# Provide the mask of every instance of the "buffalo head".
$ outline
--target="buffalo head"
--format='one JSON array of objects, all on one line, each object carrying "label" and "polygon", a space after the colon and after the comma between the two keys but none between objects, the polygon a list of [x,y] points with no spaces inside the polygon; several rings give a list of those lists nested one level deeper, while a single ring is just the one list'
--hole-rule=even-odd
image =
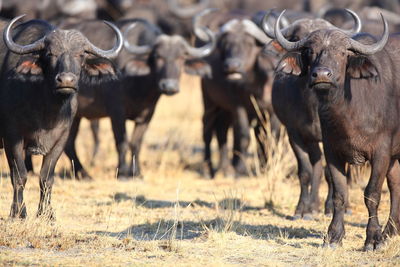
[{"label": "buffalo head", "polygon": [[[182,68],[190,74],[194,74],[203,76],[210,75],[210,69],[208,65],[199,59],[209,55],[213,50],[216,43],[214,35],[209,29],[203,28],[202,30],[208,35],[210,42],[199,48],[192,47],[184,38],[178,35],[169,35],[163,34],[159,28],[144,20],[136,19],[124,30],[125,40],[124,46],[128,52],[137,56],[145,57],[145,60],[135,60],[128,62],[124,69],[126,75],[138,76],[152,74],[157,83],[160,92],[169,95],[179,92],[179,82]],[[145,45],[135,45],[128,42],[128,35],[139,23],[144,25],[157,35],[153,43]]]},{"label": "buffalo head", "polygon": [[[22,55],[17,65],[14,70],[17,75],[24,79],[33,81],[42,80],[57,94],[67,95],[75,93],[78,89],[80,83],[93,83],[94,81],[101,82],[105,79],[109,78],[113,79],[117,78],[116,70],[109,59],[116,58],[123,45],[123,37],[120,31],[112,23],[104,22],[116,32],[117,41],[113,48],[106,51],[100,49],[92,44],[81,32],[74,30],[64,30],[56,29],[45,21],[29,21],[18,26],[17,29],[28,29],[40,23],[46,30],[44,36],[30,44],[21,45],[14,42],[12,33],[11,32],[14,25],[23,15],[13,19],[4,30],[3,35],[4,41],[9,50],[15,54]],[[23,38],[24,31],[19,31],[17,36]]]},{"label": "buffalo head", "polygon": [[[287,39],[291,41],[298,41],[299,39],[309,35],[312,32],[321,29],[326,29],[330,28],[335,29],[339,29],[326,20],[321,18],[312,19],[308,18],[299,19],[290,24],[289,25],[288,19],[283,16],[283,13],[280,19],[280,25],[284,27],[281,31],[282,35]],[[262,27],[264,31],[271,39],[275,39],[274,24],[279,15],[274,10],[270,10],[265,13],[261,23]],[[341,29],[341,31],[350,35],[360,32],[362,25],[361,20],[357,14],[351,10],[347,9],[341,9],[343,13],[348,15],[353,18],[354,22],[353,28],[349,30],[345,30]],[[280,57],[284,56],[288,52],[275,40],[266,46],[266,51],[275,53]]]},{"label": "buffalo head", "polygon": [[387,22],[382,16],[384,27],[384,31],[381,39],[373,44],[365,44],[355,40],[356,36],[349,36],[349,33],[334,28],[322,29],[313,32],[301,39],[295,42],[289,41],[284,37],[280,30],[279,21],[284,12],[282,12],[275,25],[275,33],[277,42],[289,53],[285,56],[280,64],[283,71],[298,75],[304,75],[308,77],[310,87],[314,89],[320,94],[325,94],[333,89],[344,88],[346,78],[353,78],[357,79],[374,78],[378,78],[378,71],[369,57],[370,56],[383,49],[387,42],[389,34]]}]

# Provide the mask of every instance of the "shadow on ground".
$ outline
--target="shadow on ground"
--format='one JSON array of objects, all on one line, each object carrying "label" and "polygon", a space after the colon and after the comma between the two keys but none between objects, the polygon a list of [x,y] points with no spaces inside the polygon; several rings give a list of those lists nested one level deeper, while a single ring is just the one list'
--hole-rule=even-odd
[{"label": "shadow on ground", "polygon": [[159,240],[164,240],[173,238],[179,240],[189,240],[197,238],[203,235],[207,232],[207,229],[211,229],[217,232],[234,232],[239,235],[245,236],[249,236],[256,239],[271,240],[278,238],[300,239],[315,238],[322,238],[323,234],[322,232],[311,229],[307,229],[303,227],[294,227],[290,226],[280,227],[271,224],[261,225],[255,225],[243,224],[237,221],[231,222],[227,222],[220,218],[206,221],[185,221],[161,220],[155,223],[150,223],[134,225],[120,232],[110,232],[104,231],[90,232],[93,234],[109,236],[119,238],[124,238],[131,237],[136,240],[144,241]]}]

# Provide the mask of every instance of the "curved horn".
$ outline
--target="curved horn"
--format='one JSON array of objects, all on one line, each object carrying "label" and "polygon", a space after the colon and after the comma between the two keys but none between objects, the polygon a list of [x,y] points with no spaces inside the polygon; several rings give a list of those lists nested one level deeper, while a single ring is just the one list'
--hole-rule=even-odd
[{"label": "curved horn", "polygon": [[[275,39],[275,35],[274,30],[269,24],[268,20],[269,20],[270,15],[273,15],[276,19],[277,15],[276,12],[273,10],[268,10],[263,17],[261,24],[261,27],[264,31],[267,36],[272,39]],[[282,25],[280,25],[284,28],[288,27],[290,24],[290,23],[287,18],[283,16],[281,21]]]},{"label": "curved horn", "polygon": [[374,44],[368,45],[363,44],[353,39],[350,39],[351,45],[350,51],[351,50],[363,54],[367,55],[371,55],[383,49],[386,44],[388,40],[389,35],[389,31],[387,22],[383,15],[381,13],[381,17],[384,25],[384,31],[382,36],[380,40]]},{"label": "curved horn", "polygon": [[123,37],[121,32],[115,25],[110,22],[106,21],[102,21],[107,25],[115,32],[117,39],[116,43],[115,43],[114,47],[109,50],[103,50],[99,48],[94,45],[89,41],[88,40],[88,45],[89,47],[87,51],[88,52],[101,57],[109,59],[112,59],[117,57],[123,46]]},{"label": "curved horn", "polygon": [[216,46],[216,38],[213,32],[209,29],[203,26],[200,30],[207,34],[207,40],[210,40],[207,44],[202,47],[198,48],[193,47],[189,45],[187,41],[183,39],[183,44],[185,47],[189,55],[195,58],[200,58],[205,57],[211,54],[215,48]]},{"label": "curved horn", "polygon": [[216,12],[219,10],[216,8],[209,8],[204,10],[197,15],[193,17],[192,23],[193,25],[194,33],[200,40],[205,41],[210,41],[206,38],[208,38],[207,34],[201,30],[201,21],[203,18],[205,16],[211,13]]},{"label": "curved horn", "polygon": [[153,31],[156,35],[158,35],[162,34],[162,31],[156,26],[143,19],[134,19],[130,25],[125,29],[124,34],[124,46],[126,50],[130,53],[137,55],[144,55],[150,53],[152,49],[152,45],[144,45],[140,46],[134,45],[129,43],[128,38],[129,32],[135,28],[138,24],[139,23],[141,23],[149,29]]},{"label": "curved horn", "polygon": [[300,47],[304,46],[304,45],[307,40],[307,38],[306,37],[296,42],[291,42],[286,39],[281,32],[280,27],[280,21],[282,17],[286,10],[283,10],[281,14],[279,16],[275,23],[274,31],[276,38],[276,39],[278,42],[285,50],[290,51],[298,50]]},{"label": "curved horn", "polygon": [[271,41],[271,38],[268,37],[253,21],[246,19],[242,20],[242,22],[245,28],[245,31],[256,39],[260,42],[265,44],[270,41]]},{"label": "curved horn", "polygon": [[[22,55],[22,54],[26,54],[41,50],[45,47],[45,43],[44,43],[46,36],[46,35],[40,39],[31,44],[27,45],[20,45],[14,42],[12,38],[11,32],[12,28],[16,22],[26,15],[25,14],[17,17],[10,21],[9,23],[3,32],[3,38],[6,45],[8,49],[14,53]],[[51,27],[49,28],[53,28],[51,25],[46,22],[42,21],[40,21]]]},{"label": "curved horn", "polygon": [[345,9],[352,17],[354,20],[354,25],[352,29],[350,30],[341,30],[344,32],[350,35],[353,34],[360,32],[362,27],[362,23],[360,17],[353,11],[349,9]]},{"label": "curved horn", "polygon": [[208,7],[210,2],[209,0],[200,0],[199,4],[192,5],[188,7],[183,7],[178,4],[177,0],[167,0],[169,9],[173,14],[180,18],[189,18],[200,12]]}]

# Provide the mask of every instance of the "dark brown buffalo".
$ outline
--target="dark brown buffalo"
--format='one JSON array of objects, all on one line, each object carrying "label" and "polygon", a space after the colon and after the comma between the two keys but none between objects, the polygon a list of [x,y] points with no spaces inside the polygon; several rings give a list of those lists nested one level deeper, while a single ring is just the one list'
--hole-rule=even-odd
[{"label": "dark brown buffalo", "polygon": [[75,30],[60,30],[43,21],[30,21],[19,25],[12,31],[13,26],[22,17],[17,17],[11,21],[4,31],[4,40],[1,44],[0,57],[2,63],[1,74],[0,101],[0,113],[1,133],[7,158],[9,164],[14,194],[11,210],[11,217],[26,217],[26,209],[23,198],[23,193],[27,178],[27,172],[24,162],[24,149],[30,154],[43,155],[43,161],[40,173],[40,198],[38,214],[53,217],[50,205],[51,193],[54,178],[54,168],[67,140],[71,124],[77,109],[77,90],[84,85],[88,86],[98,83],[106,82],[117,78],[115,69],[109,59],[116,57],[123,46],[123,38],[121,33],[113,24],[107,23],[113,29],[117,36],[117,42],[111,50],[104,51],[90,43],[83,34]]},{"label": "dark brown buffalo", "polygon": [[[120,21],[118,25],[125,35],[125,48],[115,62],[123,74],[120,83],[108,88],[109,94],[104,94],[99,90],[85,94],[86,91],[84,87],[78,97],[79,105],[76,121],[83,117],[90,119],[94,119],[113,115],[112,112],[120,114],[119,108],[124,108],[123,124],[126,119],[133,120],[135,124],[130,143],[132,155],[130,168],[119,169],[119,176],[129,177],[133,176],[137,177],[141,176],[139,156],[143,138],[153,115],[160,95],[172,95],[179,92],[179,81],[183,67],[189,73],[201,75],[208,75],[208,67],[197,59],[209,55],[215,45],[214,37],[210,31],[206,30],[212,41],[199,48],[194,48],[182,37],[178,35],[164,35],[159,28],[143,20],[134,19]],[[75,170],[83,173],[87,173],[79,162],[79,170],[76,164],[79,160],[75,151],[74,143],[79,125],[74,124],[71,133],[66,149],[67,154],[75,163]],[[94,34],[93,29],[97,29],[101,21],[91,21],[81,23],[79,29],[87,35]],[[106,46],[112,42],[111,32],[103,31],[101,37],[97,36],[96,42]],[[115,136],[124,136],[126,130],[121,128],[115,132]],[[123,162],[124,154],[120,153],[119,160]],[[120,121],[121,115],[115,117]],[[95,123],[94,130],[98,131]],[[99,145],[96,141],[95,148]],[[139,27],[145,25],[144,29]]]},{"label": "dark brown buffalo", "polygon": [[[217,31],[218,40],[217,50],[206,59],[212,70],[212,78],[206,76],[202,80],[202,88],[204,108],[203,123],[203,140],[205,145],[204,166],[204,174],[213,178],[215,172],[211,162],[211,156],[210,143],[215,132],[219,145],[220,158],[219,169],[225,174],[229,174],[231,166],[228,156],[227,139],[227,131],[232,125],[234,130],[234,152],[232,161],[236,176],[248,175],[248,169],[244,161],[246,157],[250,139],[250,127],[252,119],[256,121],[255,131],[258,143],[258,150],[262,167],[266,161],[266,153],[262,138],[266,113],[269,113],[275,130],[279,128],[279,123],[273,112],[270,99],[272,78],[275,63],[274,58],[262,53],[262,47],[270,40],[254,22],[247,15],[236,13],[224,13],[216,12],[213,17],[205,19],[212,29]],[[259,117],[256,109],[260,108],[263,114]],[[252,102],[253,97],[256,103]]]},{"label": "dark brown buffalo", "polygon": [[[280,63],[277,67],[277,74],[274,80],[272,88],[272,105],[277,116],[287,130],[290,144],[296,157],[298,168],[298,176],[300,181],[301,191],[298,203],[295,212],[295,219],[301,218],[310,219],[312,213],[318,212],[320,204],[319,199],[319,187],[323,169],[322,164],[322,155],[319,144],[322,140],[320,125],[318,114],[318,102],[315,93],[307,88],[307,81],[302,75],[298,75],[299,69],[292,68],[290,60],[284,57],[287,51],[283,48],[275,40],[267,46],[267,51],[279,54],[282,59]],[[289,26],[282,30],[283,35],[290,40],[297,40],[306,36],[315,30],[329,28],[337,28],[330,23],[322,19],[301,19],[294,22]],[[325,214],[331,214],[333,209],[332,198],[332,186],[329,186],[329,192],[325,204]],[[354,25],[351,31],[355,33],[361,30],[361,22],[357,15],[353,12],[347,11],[353,17]],[[263,24],[265,32],[273,38],[276,36],[267,22],[268,16],[264,16]],[[330,185],[329,172],[326,172],[326,178]]]},{"label": "dark brown buffalo", "polygon": [[[400,228],[400,185],[399,181],[400,173],[398,158],[400,158],[400,130],[398,122],[400,118],[400,89],[398,78],[400,57],[397,52],[400,46],[400,35],[394,35],[389,38],[388,24],[382,16],[384,24],[384,33],[378,41],[372,36],[364,34],[351,37],[341,31],[333,29],[319,30],[312,33],[296,42],[291,42],[285,39],[280,33],[279,24],[275,26],[277,41],[288,51],[298,55],[289,54],[293,67],[301,70],[301,75],[307,78],[310,89],[316,92],[319,104],[319,113],[326,160],[333,178],[334,190],[334,215],[328,231],[325,243],[333,246],[341,243],[344,236],[344,222],[345,202],[348,193],[346,188],[345,163],[359,164],[369,161],[371,165],[371,175],[364,196],[369,215],[364,250],[378,249],[383,243],[385,238],[397,234]],[[386,175],[390,193],[391,205],[389,219],[383,234],[378,219],[378,210],[382,187]]]}]

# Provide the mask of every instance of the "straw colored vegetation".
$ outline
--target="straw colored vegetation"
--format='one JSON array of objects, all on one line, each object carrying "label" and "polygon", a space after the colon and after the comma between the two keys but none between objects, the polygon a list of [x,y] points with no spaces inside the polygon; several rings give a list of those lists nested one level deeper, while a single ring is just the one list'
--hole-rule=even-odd
[{"label": "straw colored vegetation", "polygon": [[[202,158],[201,124],[202,102],[197,79],[184,76],[182,92],[175,97],[162,97],[145,140],[142,156],[144,179],[125,182],[116,181],[116,153],[108,119],[101,122],[101,151],[93,167],[89,167],[92,142],[87,121],[82,126],[78,141],[78,152],[94,178],[94,182],[82,182],[66,178],[65,171],[69,169],[69,161],[63,156],[58,165],[58,175],[55,182],[52,201],[56,216],[55,223],[35,216],[39,197],[38,179],[36,175],[30,175],[25,192],[28,214],[27,221],[9,220],[8,215],[12,197],[12,192],[5,155],[0,156],[0,260],[3,265],[84,265],[111,266],[116,265],[179,266],[273,266],[290,265],[325,266],[347,265],[391,266],[400,265],[400,238],[392,238],[381,251],[364,253],[362,249],[368,216],[363,201],[363,192],[368,171],[362,168],[350,192],[351,196],[352,214],[346,216],[346,236],[342,247],[334,250],[323,248],[322,244],[330,219],[322,214],[316,215],[314,221],[291,220],[299,194],[295,160],[285,136],[279,141],[269,140],[267,144],[271,153],[266,173],[240,179],[218,176],[213,180],[203,179],[200,174]],[[380,209],[381,223],[386,223],[389,206],[389,195],[385,186]],[[249,168],[253,169],[256,162],[254,144],[250,150]],[[327,188],[326,183],[322,180],[321,193],[321,211]],[[35,167],[37,172],[41,159],[35,157]],[[213,160],[217,161],[217,152]]]}]

